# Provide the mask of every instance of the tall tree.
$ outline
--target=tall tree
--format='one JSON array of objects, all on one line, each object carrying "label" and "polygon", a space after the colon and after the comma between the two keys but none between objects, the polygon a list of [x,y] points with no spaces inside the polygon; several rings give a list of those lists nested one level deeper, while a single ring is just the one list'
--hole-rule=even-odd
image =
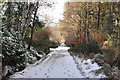
[{"label": "tall tree", "polygon": [[33,21],[33,26],[31,28],[31,33],[30,42],[28,46],[28,48],[29,50],[32,42],[33,35],[33,31],[35,23],[35,20],[38,8],[39,8],[39,2],[36,3],[36,8],[34,9],[35,11]]}]

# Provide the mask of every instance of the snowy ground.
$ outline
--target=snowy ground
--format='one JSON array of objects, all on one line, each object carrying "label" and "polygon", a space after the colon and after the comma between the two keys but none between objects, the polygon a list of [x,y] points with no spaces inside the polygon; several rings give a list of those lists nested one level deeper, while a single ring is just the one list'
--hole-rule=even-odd
[{"label": "snowy ground", "polygon": [[[54,52],[51,52],[45,60],[41,61],[41,60],[32,65],[31,65],[22,71],[20,72],[15,73],[15,74],[9,77],[14,78],[89,78],[87,77],[93,78],[97,78],[106,77],[102,74],[96,75],[91,71],[101,68],[96,64],[92,64],[90,59],[86,61],[85,60],[83,61],[77,57],[76,57],[74,62],[74,60],[72,56],[68,53],[67,49],[68,49],[70,48],[66,48],[64,49],[60,47],[56,49],[50,49]],[[79,64],[77,65],[75,62],[76,60]],[[85,64],[87,61],[88,65]]]},{"label": "snowy ground", "polygon": [[100,74],[94,73],[99,69],[101,69],[100,65],[99,67],[97,63],[92,63],[92,60],[90,59],[86,60],[78,58],[80,57],[75,56],[74,58],[76,63],[79,64],[77,66],[80,71],[80,72],[82,75],[83,76],[85,77],[83,78],[105,78],[106,76],[102,73],[98,73]]}]

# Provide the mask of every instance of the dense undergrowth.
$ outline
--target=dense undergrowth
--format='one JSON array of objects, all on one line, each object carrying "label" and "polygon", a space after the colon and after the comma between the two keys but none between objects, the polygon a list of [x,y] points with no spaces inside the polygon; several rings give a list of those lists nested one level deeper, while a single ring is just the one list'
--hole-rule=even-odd
[{"label": "dense undergrowth", "polygon": [[[34,50],[35,48],[38,53],[41,53],[41,51],[45,52],[47,54],[51,51],[48,49],[52,47],[55,48],[58,46],[56,42],[48,40],[33,40],[31,46],[34,47]],[[26,42],[29,43],[28,39],[29,40],[28,38]]]},{"label": "dense undergrowth", "polygon": [[[27,50],[27,43],[22,41],[22,37],[16,30],[15,32],[12,28],[9,32],[6,28],[3,28],[2,31],[3,36],[2,41],[2,63],[3,73],[3,77],[7,75],[8,74],[13,74],[14,72],[23,70],[27,65],[27,63],[31,63],[35,60],[38,58],[34,58],[32,57],[37,57],[32,53],[31,53],[32,51],[31,50]],[[8,68],[5,68],[6,67]]]},{"label": "dense undergrowth", "polygon": [[73,44],[69,45],[71,46],[71,49],[69,50],[71,54],[72,55],[76,55],[80,57],[80,58],[89,59],[89,58],[93,60],[93,62],[95,62],[100,66],[102,66],[102,70],[100,71],[104,72],[104,73],[108,78],[115,79],[119,80],[120,78],[120,60],[119,49],[117,49],[117,50],[113,48],[114,49],[106,48],[110,45],[105,46],[107,47],[105,48],[102,47],[102,48],[98,46],[97,42],[93,41],[89,42],[88,44],[84,42],[77,44],[77,46],[76,46]]}]

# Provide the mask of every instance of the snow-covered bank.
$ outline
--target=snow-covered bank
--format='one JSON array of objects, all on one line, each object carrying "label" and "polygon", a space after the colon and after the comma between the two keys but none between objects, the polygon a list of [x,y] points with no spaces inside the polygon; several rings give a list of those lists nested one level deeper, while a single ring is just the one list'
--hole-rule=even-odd
[{"label": "snow-covered bank", "polygon": [[[101,78],[105,77],[102,73],[98,75],[95,75],[95,73],[91,71],[96,70],[100,68],[96,63],[92,64],[91,60],[89,58],[87,61],[80,59],[77,57],[75,57],[75,62],[74,60],[72,56],[71,56],[67,50],[70,48],[63,46],[61,46],[59,47],[55,49],[51,49],[51,51],[54,51],[48,54],[46,59],[45,60],[41,60],[32,65],[31,65],[22,71],[20,72],[15,73],[15,74],[9,77],[14,78]],[[77,63],[77,64],[75,63],[76,61]]]},{"label": "snow-covered bank", "polygon": [[101,72],[99,73],[100,72],[96,73],[96,71],[101,69],[100,65],[99,67],[97,63],[92,63],[92,60],[90,59],[84,60],[82,57],[81,60],[78,56],[74,56],[75,61],[79,70],[80,70],[80,73],[83,74],[81,75],[85,77],[83,78],[105,78],[106,76],[102,73]]}]

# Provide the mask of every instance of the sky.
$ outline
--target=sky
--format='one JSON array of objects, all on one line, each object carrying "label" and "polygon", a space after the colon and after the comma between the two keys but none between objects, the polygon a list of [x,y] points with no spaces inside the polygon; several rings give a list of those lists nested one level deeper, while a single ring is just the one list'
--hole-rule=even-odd
[{"label": "sky", "polygon": [[[63,19],[64,5],[64,3],[67,1],[65,0],[52,0],[54,3],[55,1],[55,3],[52,8],[46,8],[42,10],[41,9],[38,13],[40,12],[39,17],[42,19],[44,19],[44,18],[46,15],[49,16],[50,21],[52,21],[54,23],[58,23],[59,21],[59,19]],[[42,14],[42,18],[41,17]]]}]

